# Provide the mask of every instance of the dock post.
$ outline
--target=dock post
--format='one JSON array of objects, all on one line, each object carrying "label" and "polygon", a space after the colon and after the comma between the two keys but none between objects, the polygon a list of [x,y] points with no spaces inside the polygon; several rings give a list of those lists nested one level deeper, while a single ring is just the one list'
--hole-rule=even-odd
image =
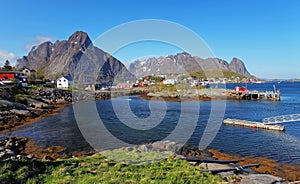
[{"label": "dock post", "polygon": [[280,101],[280,90],[277,90],[277,101]]}]

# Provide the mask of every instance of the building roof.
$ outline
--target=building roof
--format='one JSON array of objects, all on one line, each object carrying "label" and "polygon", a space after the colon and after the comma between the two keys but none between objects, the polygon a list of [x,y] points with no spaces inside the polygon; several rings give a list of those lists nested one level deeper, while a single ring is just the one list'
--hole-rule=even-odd
[{"label": "building roof", "polygon": [[11,73],[18,74],[22,74],[20,72],[12,71],[0,71],[0,74],[13,74]]},{"label": "building roof", "polygon": [[69,81],[73,81],[73,78],[69,75],[64,75],[59,78],[63,78],[62,77],[68,80]]},{"label": "building roof", "polygon": [[35,70],[30,68],[26,66],[23,66],[20,70],[28,69],[29,70],[32,72],[35,72]]}]

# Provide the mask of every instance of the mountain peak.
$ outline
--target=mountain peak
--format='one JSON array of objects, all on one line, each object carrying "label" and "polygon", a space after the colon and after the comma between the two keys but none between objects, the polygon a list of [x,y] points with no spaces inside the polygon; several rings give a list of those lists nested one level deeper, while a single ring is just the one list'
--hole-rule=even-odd
[{"label": "mountain peak", "polygon": [[68,41],[70,44],[84,46],[86,49],[92,42],[87,33],[82,31],[77,31],[71,35],[68,40]]},{"label": "mountain peak", "polygon": [[231,61],[231,62],[236,63],[243,63],[239,58],[235,57],[233,57]]},{"label": "mountain peak", "polygon": [[186,52],[182,52],[175,55],[178,56],[182,56],[180,55],[185,56],[191,57],[191,54],[190,54]]},{"label": "mountain peak", "polygon": [[237,73],[239,73],[246,76],[250,76],[251,75],[247,70],[245,65],[243,61],[235,57],[234,56],[229,65],[229,69]]},{"label": "mountain peak", "polygon": [[36,47],[28,53],[28,55],[21,58],[16,65],[16,68],[19,69],[24,66],[36,69],[43,73],[44,77],[51,79],[55,79],[62,74],[69,74],[73,75],[76,70],[83,71],[76,76],[85,82],[95,82],[93,77],[88,78],[84,73],[88,73],[97,76],[97,75],[102,76],[96,82],[104,84],[112,84],[113,80],[125,81],[134,77],[125,67],[120,61],[102,50],[94,46],[87,33],[82,31],[76,31],[66,40],[57,41],[53,44],[50,42],[43,43]]}]

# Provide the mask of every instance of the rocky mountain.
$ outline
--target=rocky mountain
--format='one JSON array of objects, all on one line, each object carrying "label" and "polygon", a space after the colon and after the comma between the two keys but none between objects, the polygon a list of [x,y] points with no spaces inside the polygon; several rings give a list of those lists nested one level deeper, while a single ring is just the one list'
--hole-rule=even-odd
[{"label": "rocky mountain", "polygon": [[229,65],[229,70],[240,74],[242,75],[249,76],[250,74],[247,70],[244,63],[239,59],[234,57],[231,61]]},{"label": "rocky mountain", "polygon": [[181,73],[212,70],[222,70],[234,72],[246,76],[252,76],[247,70],[244,63],[238,58],[233,58],[229,64],[227,61],[217,58],[211,58],[203,59],[196,56],[193,56],[188,53],[184,52],[183,53],[179,53],[175,55],[170,55],[165,57],[161,57],[155,58],[155,57],[142,60],[137,60],[130,64],[128,68],[130,72],[134,74],[138,77],[154,74],[160,74]]},{"label": "rocky mountain", "polygon": [[94,46],[86,32],[78,31],[70,36],[68,40],[57,41],[54,43],[46,42],[32,48],[28,55],[22,58],[17,61],[16,68],[19,69],[25,66],[38,71],[38,73],[42,73],[47,78],[54,79],[63,74],[68,74],[84,83],[91,83],[95,82],[105,84],[110,84],[114,81],[121,82],[134,79],[134,75],[131,74],[121,62],[109,54]]}]

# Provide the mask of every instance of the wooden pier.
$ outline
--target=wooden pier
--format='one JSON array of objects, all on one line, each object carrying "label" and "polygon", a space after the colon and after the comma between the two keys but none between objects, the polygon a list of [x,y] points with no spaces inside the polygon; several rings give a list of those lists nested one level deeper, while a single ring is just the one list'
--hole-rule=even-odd
[{"label": "wooden pier", "polygon": [[222,121],[225,124],[237,126],[241,126],[254,128],[258,128],[270,130],[283,131],[285,130],[285,127],[280,125],[269,124],[265,124],[261,122],[256,122],[244,120],[234,119],[226,119]]},{"label": "wooden pier", "polygon": [[275,91],[259,91],[255,90],[251,91],[248,90],[243,92],[232,90],[227,90],[226,93],[227,98],[229,98],[241,100],[260,100],[262,99],[276,101],[280,101],[280,92],[279,90]]}]

